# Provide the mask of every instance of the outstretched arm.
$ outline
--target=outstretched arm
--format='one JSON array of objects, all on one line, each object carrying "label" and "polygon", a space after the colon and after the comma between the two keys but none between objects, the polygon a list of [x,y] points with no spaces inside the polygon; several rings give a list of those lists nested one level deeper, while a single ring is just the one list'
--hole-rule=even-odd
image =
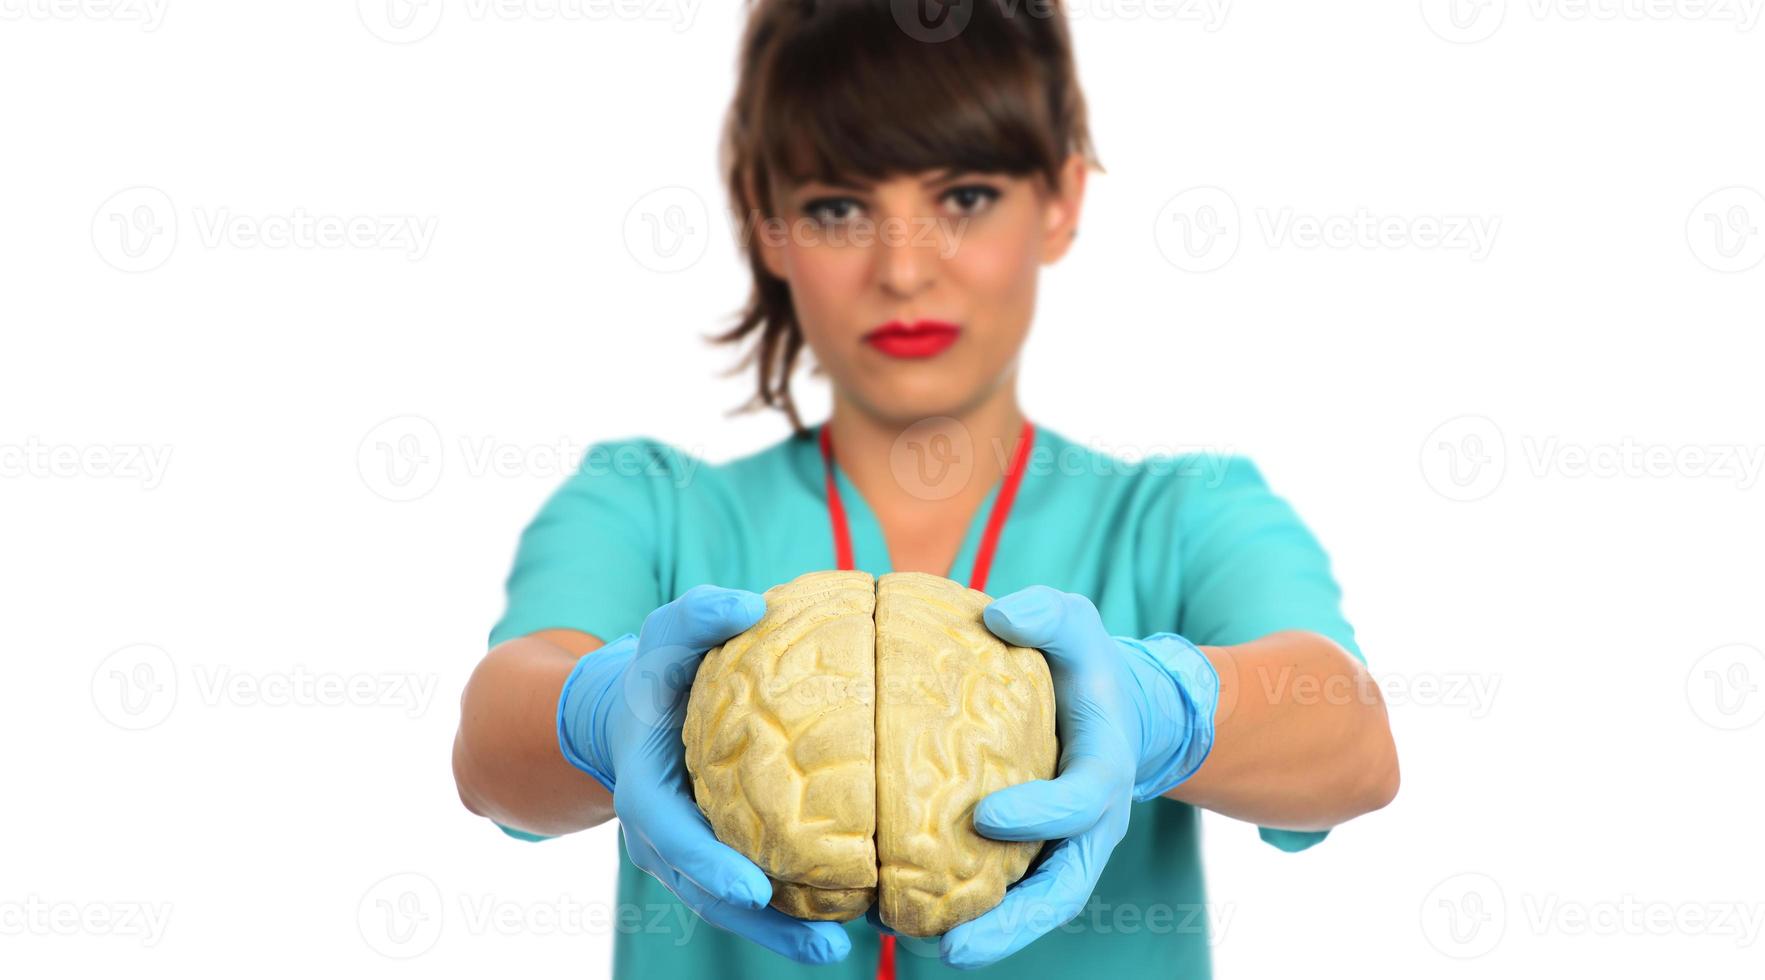
[{"label": "outstretched arm", "polygon": [[1364,666],[1338,644],[1316,633],[1286,630],[1235,646],[1201,648],[1218,675],[1220,688],[1212,750],[1199,771],[1163,795],[1262,826],[1304,831],[1325,830],[1390,803],[1399,788],[1399,767],[1381,692]]},{"label": "outstretched arm", "polygon": [[1383,804],[1396,790],[1396,765],[1381,701],[1341,696],[1360,675],[1354,657],[1313,633],[1277,632],[1250,643],[1204,650],[1177,634],[1159,633],[1140,639],[1111,636],[1089,598],[1036,585],[992,602],[982,614],[989,629],[1008,643],[1039,649],[1047,659],[1054,687],[1061,756],[1057,778],[1022,783],[989,793],[974,807],[974,829],[995,840],[1056,841],[1036,869],[1009,889],[1002,904],[944,935],[939,953],[952,966],[971,967],[997,962],[1078,913],[1128,828],[1131,804],[1166,795],[1282,829],[1322,829]]},{"label": "outstretched arm", "polygon": [[580,657],[605,645],[598,637],[575,630],[548,630],[505,641],[491,650],[475,670],[462,696],[460,724],[453,747],[453,769],[461,801],[469,811],[510,828],[545,836],[559,836],[604,823],[614,816],[612,796],[597,780],[570,764],[559,751],[556,710],[563,685]]}]

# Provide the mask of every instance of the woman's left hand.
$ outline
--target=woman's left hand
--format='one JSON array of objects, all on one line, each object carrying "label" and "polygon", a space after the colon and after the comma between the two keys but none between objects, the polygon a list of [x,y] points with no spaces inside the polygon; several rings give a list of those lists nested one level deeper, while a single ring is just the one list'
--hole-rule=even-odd
[{"label": "woman's left hand", "polygon": [[944,934],[939,956],[951,966],[971,969],[1001,960],[1080,913],[1113,850],[1127,832],[1131,804],[1161,795],[1196,772],[1211,747],[1219,681],[1205,655],[1189,641],[1165,632],[1138,641],[1110,636],[1092,602],[1083,596],[1036,585],[994,601],[983,612],[987,627],[1006,642],[1042,650],[1047,659],[1054,687],[1061,752],[1057,779],[1026,782],[988,794],[975,807],[974,825],[979,834],[1003,841],[1059,841],[1033,872],[1010,888],[1000,906]]}]

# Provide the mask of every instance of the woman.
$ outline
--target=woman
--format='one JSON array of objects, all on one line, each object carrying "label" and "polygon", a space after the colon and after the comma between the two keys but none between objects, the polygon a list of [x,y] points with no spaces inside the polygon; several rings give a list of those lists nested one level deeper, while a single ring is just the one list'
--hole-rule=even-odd
[{"label": "woman", "polygon": [[[620,905],[640,912],[616,937],[616,976],[917,976],[990,965],[1023,978],[1107,974],[1203,977],[1210,972],[1196,807],[1255,823],[1274,846],[1295,851],[1320,841],[1331,826],[1388,803],[1399,779],[1383,705],[1367,678],[1323,550],[1246,460],[1128,463],[1086,450],[1026,418],[1016,396],[1016,362],[1032,318],[1038,274],[1071,246],[1092,156],[1064,18],[1036,5],[975,4],[950,38],[935,43],[888,0],[753,3],[724,147],[729,193],[743,221],[755,285],[750,307],[724,340],[752,343],[761,403],[782,409],[796,431],[764,452],[714,467],[647,439],[600,444],[524,532],[491,648],[466,689],[454,759],[462,801],[518,838],[541,839],[621,820]],[[685,783],[680,735],[687,686],[704,651],[757,621],[766,587],[824,567],[937,572],[998,595],[984,622],[1004,640],[1044,651],[1055,679],[1062,750],[1057,777],[995,792],[975,807],[975,829],[988,837],[1052,842],[999,907],[931,942],[895,941],[870,922],[801,922],[769,908],[770,884],[758,868],[713,838]],[[834,389],[831,418],[807,429],[789,394],[792,369],[805,343]],[[680,903],[720,929],[652,925],[680,923]]]}]

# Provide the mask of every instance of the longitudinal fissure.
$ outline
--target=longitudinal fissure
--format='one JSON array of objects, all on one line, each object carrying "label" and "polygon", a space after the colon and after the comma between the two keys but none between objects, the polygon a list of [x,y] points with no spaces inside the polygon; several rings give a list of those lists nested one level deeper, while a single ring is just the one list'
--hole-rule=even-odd
[{"label": "longitudinal fissure", "polygon": [[874,598],[872,612],[872,681],[873,703],[872,734],[872,775],[873,783],[872,806],[872,847],[877,866],[878,899],[880,902],[882,869],[881,828],[881,803],[882,797],[881,772],[882,740],[880,736],[881,726],[882,695],[881,632],[879,621],[881,602],[880,577],[874,583]]}]

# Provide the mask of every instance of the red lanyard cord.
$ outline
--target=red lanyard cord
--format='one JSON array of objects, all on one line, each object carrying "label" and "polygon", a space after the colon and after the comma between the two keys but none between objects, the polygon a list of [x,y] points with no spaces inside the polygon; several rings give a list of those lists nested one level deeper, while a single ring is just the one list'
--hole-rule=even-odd
[{"label": "red lanyard cord", "polygon": [[1032,448],[1035,434],[1033,425],[1026,420],[1012,458],[1005,473],[975,557],[969,587],[978,591],[985,590],[998,541],[1015,500],[1029,454]]},{"label": "red lanyard cord", "polygon": [[832,527],[837,569],[844,570],[854,569],[853,549],[846,515],[835,476],[831,433],[825,423],[820,430],[820,447],[824,462],[827,506]]},{"label": "red lanyard cord", "polygon": [[[1035,438],[1034,425],[1026,419],[976,551],[969,587],[984,592],[1000,537],[1014,503]],[[847,517],[834,471],[834,453],[830,429],[824,423],[819,432],[819,444],[824,463],[827,505],[835,551],[836,567],[842,570],[852,570],[855,564],[852,541]]]},{"label": "red lanyard cord", "polygon": [[[975,556],[969,588],[984,591],[999,539],[1014,502],[1034,440],[1035,431],[1032,423],[1026,420],[991,511]],[[855,563],[848,521],[835,477],[833,448],[830,429],[825,424],[821,427],[819,442],[824,463],[827,503],[835,551],[836,567],[842,570],[852,570]],[[881,938],[876,980],[895,980],[895,935],[884,933]]]}]

